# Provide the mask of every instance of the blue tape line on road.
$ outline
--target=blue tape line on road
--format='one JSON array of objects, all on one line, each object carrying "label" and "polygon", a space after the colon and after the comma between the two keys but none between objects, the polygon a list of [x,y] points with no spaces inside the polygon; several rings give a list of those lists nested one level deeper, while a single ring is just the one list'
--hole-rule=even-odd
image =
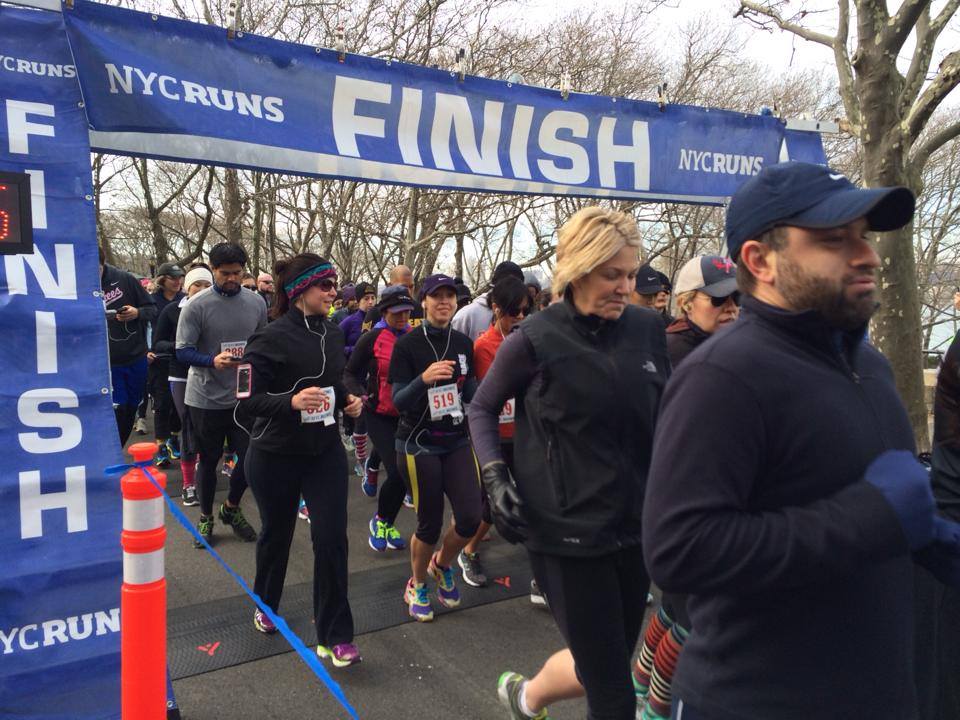
[{"label": "blue tape line on road", "polygon": [[131,464],[116,465],[105,468],[105,474],[117,474],[136,467],[144,470],[151,483],[161,492],[174,516],[193,537],[203,543],[206,549],[276,626],[281,634],[352,717],[359,720],[359,716],[347,699],[342,690],[323,665],[318,655],[312,650],[307,648],[297,635],[290,629],[282,616],[274,613],[234,570],[230,567],[198,532],[191,521],[161,487],[152,474],[150,467],[153,461],[144,461]]}]

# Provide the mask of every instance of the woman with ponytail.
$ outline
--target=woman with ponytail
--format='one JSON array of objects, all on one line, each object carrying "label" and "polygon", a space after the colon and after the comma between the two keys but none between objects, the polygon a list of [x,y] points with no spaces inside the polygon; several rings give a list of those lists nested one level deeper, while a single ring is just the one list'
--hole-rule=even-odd
[{"label": "woman with ponytail", "polygon": [[[361,412],[361,399],[347,393],[341,379],[344,366],[344,335],[327,317],[337,292],[337,275],[331,264],[319,255],[303,253],[275,266],[278,286],[272,313],[276,320],[254,334],[247,344],[243,365],[238,371],[238,421],[249,428],[251,439],[246,461],[248,480],[261,514],[262,530],[257,541],[255,591],[275,613],[279,607],[300,497],[304,498],[313,521],[310,526],[314,555],[314,613],[319,656],[330,658],[336,667],[345,667],[362,660],[354,640],[353,618],[347,598],[347,460],[336,422],[337,410],[356,418]],[[253,619],[256,629],[267,634],[277,631],[273,623],[258,608]]]}]

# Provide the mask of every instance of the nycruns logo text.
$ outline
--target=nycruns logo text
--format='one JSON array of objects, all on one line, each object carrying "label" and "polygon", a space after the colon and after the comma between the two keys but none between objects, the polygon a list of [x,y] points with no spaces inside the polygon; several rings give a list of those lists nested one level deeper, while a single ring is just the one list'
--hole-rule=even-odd
[{"label": "nycruns logo text", "polygon": [[20,650],[29,651],[71,641],[78,641],[120,631],[120,608],[114,608],[108,611],[98,611],[61,619],[53,619],[6,629],[0,629],[0,643],[3,649],[3,654],[10,654]]},{"label": "nycruns logo text", "polygon": [[750,176],[758,174],[762,168],[763,162],[763,156],[751,156],[686,149],[680,149],[679,170],[735,175],[746,175]]}]

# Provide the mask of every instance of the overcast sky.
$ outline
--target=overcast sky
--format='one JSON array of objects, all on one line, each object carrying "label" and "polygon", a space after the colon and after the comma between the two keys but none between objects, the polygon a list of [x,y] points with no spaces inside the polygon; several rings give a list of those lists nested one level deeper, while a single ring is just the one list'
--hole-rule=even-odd
[{"label": "overcast sky", "polygon": [[[666,0],[665,4],[654,13],[655,21],[667,38],[692,20],[705,14],[710,17],[712,27],[723,28],[733,26],[745,40],[744,51],[749,57],[767,63],[773,73],[811,69],[826,72],[835,78],[832,52],[824,45],[796,38],[793,34],[779,30],[763,31],[741,18],[734,20],[733,15],[739,7],[739,0]],[[803,25],[832,36],[836,32],[837,0],[793,0],[784,4],[783,13],[788,16],[802,9],[810,11],[803,21]],[[583,0],[532,0],[539,12],[524,15],[547,19],[563,15],[584,6]],[[934,70],[941,59],[950,51],[960,46],[960,13],[958,13],[939,38],[932,66]],[[591,6],[616,12],[626,4],[637,0],[588,0]],[[905,72],[913,51],[913,37],[904,46],[900,58]],[[945,5],[947,0],[933,0],[932,9],[934,15]],[[888,6],[894,13],[902,0],[888,0]],[[960,98],[956,94],[945,104],[960,105]],[[851,23],[851,48],[855,40],[856,27]]]}]

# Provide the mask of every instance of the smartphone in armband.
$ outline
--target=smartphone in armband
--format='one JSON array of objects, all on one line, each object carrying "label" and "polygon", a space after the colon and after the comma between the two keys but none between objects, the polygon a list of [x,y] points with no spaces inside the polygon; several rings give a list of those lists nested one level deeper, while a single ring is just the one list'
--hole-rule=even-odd
[{"label": "smartphone in armband", "polygon": [[241,399],[250,398],[252,390],[252,367],[248,362],[237,366],[237,381],[236,398]]}]

